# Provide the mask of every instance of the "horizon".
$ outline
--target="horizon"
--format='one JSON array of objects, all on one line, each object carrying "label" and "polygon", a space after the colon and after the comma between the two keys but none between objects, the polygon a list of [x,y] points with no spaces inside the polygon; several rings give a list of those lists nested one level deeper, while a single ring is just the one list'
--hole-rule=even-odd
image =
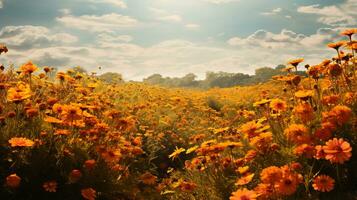
[{"label": "horizon", "polygon": [[[265,4],[258,0],[184,0],[180,1],[166,0],[68,0],[47,2],[43,0],[26,1],[22,0],[0,0],[0,25],[0,42],[9,47],[10,51],[0,58],[0,62],[6,65],[12,63],[18,66],[30,60],[41,66],[52,66],[63,70],[80,65],[90,72],[95,70],[99,73],[114,72],[122,74],[125,80],[139,81],[153,74],[159,73],[164,77],[181,77],[189,73],[195,73],[199,79],[204,79],[206,71],[253,74],[255,69],[263,67],[274,67],[280,64],[286,64],[289,60],[301,57],[305,58],[305,63],[314,64],[323,59],[331,57],[336,52],[326,48],[326,44],[340,39],[339,32],[343,29],[356,26],[356,16],[357,0],[333,0],[296,1],[288,2],[281,0],[273,0]],[[98,67],[103,68],[99,72]]]}]

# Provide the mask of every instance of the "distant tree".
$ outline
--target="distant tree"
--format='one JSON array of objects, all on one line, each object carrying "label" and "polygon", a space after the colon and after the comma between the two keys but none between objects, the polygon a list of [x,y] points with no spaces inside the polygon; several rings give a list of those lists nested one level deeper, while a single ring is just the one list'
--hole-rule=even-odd
[{"label": "distant tree", "polygon": [[162,75],[158,74],[154,74],[144,79],[143,80],[144,83],[154,84],[154,85],[158,84],[162,84],[164,81],[164,77],[163,79]]},{"label": "distant tree", "polygon": [[80,66],[77,66],[72,68],[75,73],[87,74],[87,70]]},{"label": "distant tree", "polygon": [[117,84],[122,83],[124,82],[121,74],[112,72],[108,72],[103,74],[97,77],[99,78],[99,79],[105,82],[112,84]]}]

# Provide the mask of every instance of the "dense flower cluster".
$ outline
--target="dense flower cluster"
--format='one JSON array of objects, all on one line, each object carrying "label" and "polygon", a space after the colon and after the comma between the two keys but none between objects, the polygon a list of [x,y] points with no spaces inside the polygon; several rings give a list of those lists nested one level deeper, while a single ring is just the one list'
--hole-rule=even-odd
[{"label": "dense flower cluster", "polygon": [[[312,66],[306,65],[306,76],[296,73],[304,59],[300,58],[289,61],[282,75],[275,76],[271,82],[259,85],[200,91],[185,89],[164,88],[136,83],[110,84],[100,81],[95,75],[73,70],[58,73],[54,68],[46,66],[40,67],[31,62],[24,64],[16,72],[12,66],[1,69],[0,76],[0,178],[3,182],[0,194],[1,199],[172,199],[222,199],[239,200],[274,199],[324,199],[327,192],[332,198],[351,199],[355,196],[357,176],[354,172],[356,167],[357,123],[357,99],[356,42],[352,40],[357,29],[351,29],[341,32],[350,40],[327,44],[337,53],[336,57]],[[9,52],[5,45],[0,45],[0,54]]]}]

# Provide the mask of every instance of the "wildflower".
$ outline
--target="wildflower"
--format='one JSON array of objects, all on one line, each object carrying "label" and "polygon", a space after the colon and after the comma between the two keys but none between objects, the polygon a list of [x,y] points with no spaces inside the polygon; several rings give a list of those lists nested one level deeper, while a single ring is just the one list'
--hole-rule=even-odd
[{"label": "wildflower", "polygon": [[247,174],[248,173],[250,168],[248,167],[250,166],[245,166],[241,167],[238,167],[237,172],[238,172],[243,175]]},{"label": "wildflower", "polygon": [[81,192],[82,197],[87,200],[95,200],[96,198],[96,191],[92,188],[84,188],[86,189],[82,189]]},{"label": "wildflower", "polygon": [[273,111],[274,110],[278,112],[281,112],[286,111],[287,107],[287,106],[286,102],[280,99],[274,99],[273,100],[272,99],[270,103],[270,107]]},{"label": "wildflower", "polygon": [[42,69],[46,72],[44,73],[49,73],[51,70],[51,68],[47,66],[46,66]]},{"label": "wildflower", "polygon": [[5,45],[1,44],[0,45],[0,55],[3,53],[7,53],[8,51],[8,49]]},{"label": "wildflower", "polygon": [[82,117],[82,111],[79,107],[71,105],[68,105],[63,107],[63,112],[61,113],[65,118],[66,119],[70,121],[77,120],[81,119]]},{"label": "wildflower", "polygon": [[312,185],[315,190],[323,192],[328,192],[332,190],[333,190],[334,186],[335,180],[329,176],[325,175],[320,175],[316,177],[315,177]]},{"label": "wildflower", "polygon": [[330,121],[328,122],[334,123],[339,125],[343,125],[345,123],[350,119],[352,115],[352,111],[349,107],[341,105],[337,105],[328,112],[327,113],[325,112],[323,113],[323,117],[322,121],[325,122]]},{"label": "wildflower", "polygon": [[280,194],[286,195],[290,195],[296,192],[298,184],[299,184],[297,177],[293,174],[287,174],[282,177],[282,178],[276,185],[277,192]]},{"label": "wildflower", "polygon": [[245,134],[248,138],[252,138],[259,135],[262,131],[261,129],[264,127],[261,123],[258,123],[254,121],[251,121],[244,124],[240,127],[240,131]]},{"label": "wildflower", "polygon": [[302,58],[298,58],[300,59],[295,59],[288,62],[288,64],[293,65],[291,66],[295,66],[294,67],[297,72],[297,67],[300,63],[304,61],[304,59]]},{"label": "wildflower", "polygon": [[294,154],[298,156],[304,156],[308,158],[312,158],[313,157],[315,152],[314,153],[315,148],[313,146],[306,144],[302,144],[294,148]]},{"label": "wildflower", "polygon": [[302,100],[306,100],[310,97],[312,97],[314,93],[313,90],[300,90],[296,92],[295,95],[296,97],[302,99]]},{"label": "wildflower", "polygon": [[151,172],[148,172],[144,173],[144,174],[140,176],[140,179],[144,184],[149,185],[154,185],[156,183],[157,177],[150,173]]},{"label": "wildflower", "polygon": [[339,64],[335,63],[332,63],[328,65],[328,72],[330,76],[335,77],[336,77],[342,74],[343,69],[342,68]]},{"label": "wildflower", "polygon": [[11,138],[8,142],[10,143],[11,147],[32,147],[34,144],[35,143],[31,140],[26,138],[20,137],[15,137]]},{"label": "wildflower", "polygon": [[200,146],[196,145],[192,147],[190,147],[190,148],[186,150],[186,154],[190,154],[191,153],[198,149],[199,147]]},{"label": "wildflower", "polygon": [[315,150],[316,152],[314,156],[315,159],[319,160],[325,158],[326,155],[323,149],[323,146],[319,145],[317,145],[316,147],[315,145]]},{"label": "wildflower", "polygon": [[184,148],[180,148],[176,147],[175,151],[171,154],[170,153],[169,158],[175,159],[176,158],[182,153],[186,151]]},{"label": "wildflower", "polygon": [[237,180],[236,185],[243,186],[241,185],[245,185],[251,182],[252,181],[255,174],[254,173],[250,173],[246,175],[245,175],[239,179]]},{"label": "wildflower", "polygon": [[304,103],[296,105],[293,111],[294,115],[300,119],[305,123],[313,119],[314,115],[314,111],[310,104],[308,103]]},{"label": "wildflower", "polygon": [[258,196],[254,191],[249,190],[245,188],[241,189],[240,189],[232,193],[230,198],[228,199],[231,200],[256,200]]},{"label": "wildflower", "polygon": [[190,192],[196,188],[197,186],[195,183],[186,181],[181,181],[183,182],[180,182],[179,186],[182,191],[186,192]]},{"label": "wildflower", "polygon": [[254,189],[254,190],[257,194],[259,197],[259,199],[269,199],[270,196],[274,194],[274,189],[273,185],[269,184],[261,183],[257,185]]},{"label": "wildflower", "polygon": [[63,122],[63,120],[58,119],[54,117],[48,116],[47,115],[44,119],[44,121],[49,123],[56,124],[62,124]]},{"label": "wildflower", "polygon": [[261,181],[264,183],[270,184],[280,181],[282,177],[282,172],[280,168],[275,166],[271,166],[262,170],[261,175],[260,173]]},{"label": "wildflower", "polygon": [[322,100],[322,103],[326,105],[333,105],[337,104],[338,101],[340,97],[338,96],[340,95],[330,95],[328,96],[324,96]]},{"label": "wildflower", "polygon": [[24,74],[31,74],[37,70],[38,69],[36,65],[35,65],[30,61],[20,67],[21,72]]},{"label": "wildflower", "polygon": [[355,28],[351,29],[348,29],[341,32],[341,35],[344,36],[349,36],[347,37],[351,38],[353,34],[357,34],[357,29]]},{"label": "wildflower", "polygon": [[325,146],[323,146],[323,149],[325,153],[326,154],[325,159],[329,160],[332,163],[336,163],[343,164],[344,162],[349,160],[352,155],[351,150],[352,152],[352,148],[349,143],[345,141],[341,138],[340,139],[334,138],[326,142]]},{"label": "wildflower", "polygon": [[58,80],[59,79],[60,81],[64,81],[66,79],[67,75],[63,72],[58,72],[56,76]]},{"label": "wildflower", "polygon": [[82,176],[82,172],[79,170],[76,169],[72,170],[69,176],[69,178],[70,182],[74,183],[78,181]]},{"label": "wildflower", "polygon": [[22,83],[18,83],[16,87],[13,87],[8,90],[7,95],[7,100],[10,102],[18,103],[27,99],[31,97],[31,91],[29,85]]},{"label": "wildflower", "polygon": [[338,51],[338,49],[342,46],[346,44],[346,41],[338,41],[340,42],[333,43],[329,43],[327,46],[334,49]]},{"label": "wildflower", "polygon": [[250,144],[258,149],[258,150],[263,152],[269,148],[271,143],[273,139],[273,136],[271,132],[264,132],[257,136],[252,138],[250,141]]},{"label": "wildflower", "polygon": [[321,140],[325,140],[329,139],[332,135],[332,133],[336,128],[334,124],[328,121],[327,122],[323,122],[321,125],[321,127],[316,130],[314,134],[315,138],[317,138]]},{"label": "wildflower", "polygon": [[30,118],[34,117],[38,115],[38,109],[35,108],[31,108],[26,110],[26,115]]},{"label": "wildflower", "polygon": [[284,133],[289,141],[293,142],[297,144],[309,143],[310,142],[310,138],[308,130],[304,125],[300,124],[293,124],[284,130]]},{"label": "wildflower", "polygon": [[21,178],[18,176],[16,175],[18,174],[12,174],[6,177],[6,185],[11,188],[15,188],[19,187],[19,186],[21,182]]},{"label": "wildflower", "polygon": [[45,182],[43,185],[43,187],[45,191],[53,193],[57,191],[57,182],[55,181],[47,181],[49,182]]},{"label": "wildflower", "polygon": [[91,170],[95,167],[96,163],[96,161],[94,160],[86,160],[84,164],[84,166],[87,170]]}]

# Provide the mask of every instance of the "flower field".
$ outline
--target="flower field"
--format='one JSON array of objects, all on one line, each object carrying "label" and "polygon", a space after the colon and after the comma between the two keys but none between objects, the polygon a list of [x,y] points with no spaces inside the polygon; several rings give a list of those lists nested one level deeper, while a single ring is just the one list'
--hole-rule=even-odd
[{"label": "flower field", "polygon": [[[336,57],[306,66],[306,76],[295,75],[302,62],[302,58],[289,61],[288,67],[284,69],[287,75],[276,76],[269,82],[251,86],[203,90],[166,88],[138,83],[108,84],[98,79],[95,74],[89,75],[69,70],[65,72],[54,72],[51,67],[41,66],[29,62],[17,68],[13,66],[2,66],[0,76],[0,191],[0,199],[84,199],[88,200],[101,199],[115,200],[126,199],[150,200],[158,199],[217,200],[221,199],[240,200],[271,199],[357,199],[357,71],[356,56],[357,42],[352,40],[352,35],[357,33],[356,28],[341,32],[341,42],[326,44],[329,49],[336,52]],[[12,50],[0,45],[0,56]]]}]

